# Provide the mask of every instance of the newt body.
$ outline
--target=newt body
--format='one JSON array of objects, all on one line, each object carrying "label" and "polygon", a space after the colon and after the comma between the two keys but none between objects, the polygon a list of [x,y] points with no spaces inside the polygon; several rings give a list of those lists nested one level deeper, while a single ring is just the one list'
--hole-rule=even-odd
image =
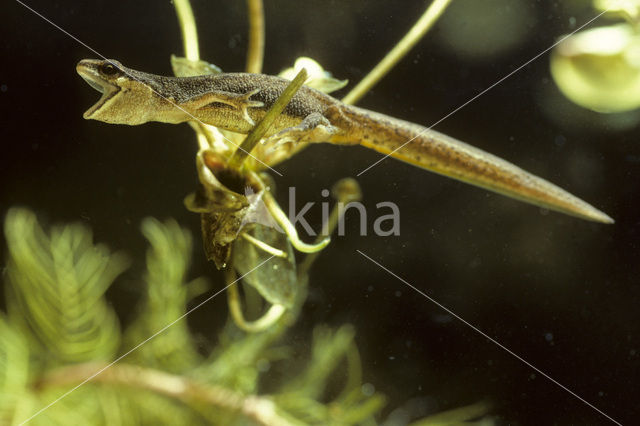
[{"label": "newt body", "polygon": [[[296,143],[327,142],[337,144],[362,145],[425,169],[503,194],[523,201],[585,219],[605,223],[614,223],[609,216],[557,186],[489,153],[436,131],[382,114],[345,104],[330,96],[304,85],[294,96],[267,134],[273,139]],[[116,61],[84,60],[77,65],[77,71],[90,85],[103,93],[101,99],[84,114],[84,118],[119,124],[136,125],[151,121],[177,123],[194,120],[239,133],[248,133],[263,116],[290,81],[278,77],[260,74],[228,73],[191,77],[168,77],[149,74],[127,68]]]}]

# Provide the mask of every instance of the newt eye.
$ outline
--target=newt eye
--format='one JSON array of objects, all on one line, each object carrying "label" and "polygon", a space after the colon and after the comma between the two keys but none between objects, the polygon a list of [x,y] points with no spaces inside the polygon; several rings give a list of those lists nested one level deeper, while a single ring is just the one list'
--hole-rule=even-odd
[{"label": "newt eye", "polygon": [[106,62],[100,66],[100,72],[105,75],[109,76],[113,76],[119,73],[120,73],[120,69],[111,63],[107,62]]}]

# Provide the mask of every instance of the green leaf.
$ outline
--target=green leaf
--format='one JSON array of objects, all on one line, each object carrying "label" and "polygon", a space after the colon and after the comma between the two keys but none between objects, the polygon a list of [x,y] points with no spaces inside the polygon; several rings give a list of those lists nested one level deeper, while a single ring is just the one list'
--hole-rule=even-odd
[{"label": "green leaf", "polygon": [[[286,235],[270,227],[258,224],[252,224],[252,228],[249,232],[253,237],[274,248],[282,250],[287,254],[286,258],[276,257],[255,246],[255,245],[243,238],[238,238],[233,244],[233,265],[237,270],[240,276],[244,276],[243,281],[253,287],[269,302],[275,304],[280,304],[288,308],[293,306],[298,290],[296,274],[296,268],[293,251]],[[262,267],[255,267],[271,257]]]}]

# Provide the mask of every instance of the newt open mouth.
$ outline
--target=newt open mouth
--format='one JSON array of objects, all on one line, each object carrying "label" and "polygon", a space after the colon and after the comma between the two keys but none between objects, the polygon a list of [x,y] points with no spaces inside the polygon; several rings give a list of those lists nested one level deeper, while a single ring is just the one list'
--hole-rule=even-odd
[{"label": "newt open mouth", "polygon": [[109,80],[114,79],[122,72],[117,61],[106,61],[85,59],[80,61],[76,66],[76,70],[81,77],[93,88],[102,93],[102,95],[96,103],[83,114],[84,119],[91,119],[94,114],[100,109],[122,89],[118,85]]}]

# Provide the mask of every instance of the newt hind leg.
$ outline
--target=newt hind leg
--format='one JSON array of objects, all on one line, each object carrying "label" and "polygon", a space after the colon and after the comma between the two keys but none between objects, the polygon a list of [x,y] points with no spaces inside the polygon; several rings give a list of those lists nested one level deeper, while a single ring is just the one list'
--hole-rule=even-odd
[{"label": "newt hind leg", "polygon": [[325,142],[330,140],[334,135],[338,133],[339,129],[331,124],[328,119],[318,112],[307,115],[297,126],[286,128],[266,139],[265,144],[271,145],[273,149],[278,148],[285,144],[294,144],[318,142]]},{"label": "newt hind leg", "polygon": [[331,124],[328,119],[319,113],[312,113],[302,120],[298,125],[286,128],[271,136],[266,138],[257,148],[256,154],[260,157],[263,162],[272,165],[276,164],[289,158],[306,147],[309,143],[326,142],[331,141],[333,136],[339,133],[339,129]]}]

